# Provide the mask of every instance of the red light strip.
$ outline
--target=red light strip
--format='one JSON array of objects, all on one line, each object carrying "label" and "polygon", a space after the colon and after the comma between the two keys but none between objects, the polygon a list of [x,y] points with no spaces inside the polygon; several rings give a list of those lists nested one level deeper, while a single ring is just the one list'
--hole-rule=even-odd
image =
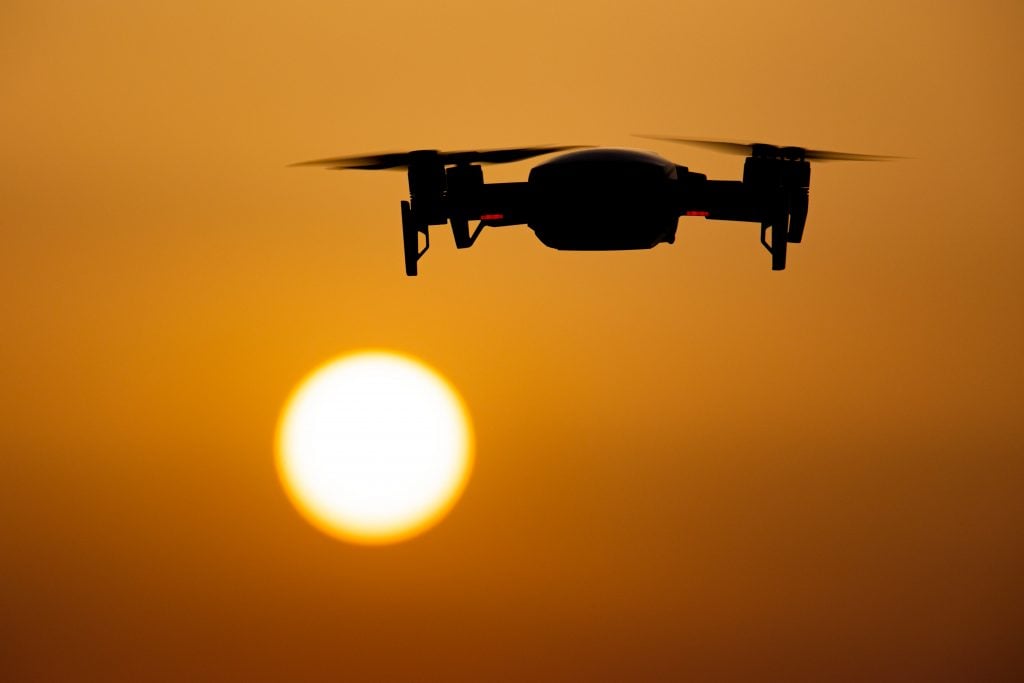
[{"label": "red light strip", "polygon": [[710,213],[707,211],[698,211],[694,210],[692,211],[686,211],[685,214],[687,216],[694,216],[707,217]]},{"label": "red light strip", "polygon": [[484,214],[480,216],[480,220],[485,221],[495,221],[504,219],[504,214],[498,213],[491,213],[489,214]]}]

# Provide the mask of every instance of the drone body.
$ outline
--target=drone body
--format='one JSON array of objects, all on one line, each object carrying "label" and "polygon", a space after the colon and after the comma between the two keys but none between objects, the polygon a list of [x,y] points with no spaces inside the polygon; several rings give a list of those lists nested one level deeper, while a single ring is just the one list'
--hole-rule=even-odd
[{"label": "drone body", "polygon": [[[761,242],[771,254],[773,271],[785,269],[788,244],[801,242],[807,214],[811,159],[880,160],[886,158],[765,145],[662,138],[748,153],[742,180],[710,180],[654,153],[626,149],[561,147],[512,149],[475,152],[443,152],[428,150],[358,157],[345,157],[305,162],[334,169],[366,169],[407,168],[411,199],[401,202],[406,274],[417,275],[418,262],[429,247],[429,227],[450,223],[458,249],[472,246],[483,227],[527,225],[547,247],[563,250],[612,250],[649,249],[661,243],[674,243],[679,216],[699,216],[709,219],[761,223]],[[573,149],[533,168],[527,182],[485,183],[481,164],[512,161]],[[476,221],[478,226],[470,233],[470,223]]]}]

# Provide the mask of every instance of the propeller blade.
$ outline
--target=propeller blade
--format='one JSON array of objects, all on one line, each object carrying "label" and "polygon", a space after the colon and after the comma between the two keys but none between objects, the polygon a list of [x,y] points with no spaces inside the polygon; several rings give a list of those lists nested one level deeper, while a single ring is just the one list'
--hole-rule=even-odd
[{"label": "propeller blade", "polygon": [[404,168],[408,162],[409,154],[404,152],[369,155],[347,156],[320,159],[289,164],[293,167],[310,166],[321,166],[326,167],[330,170],[355,169],[370,170],[381,170],[399,168]]},{"label": "propeller blade", "polygon": [[670,142],[687,144],[712,149],[716,151],[741,155],[750,155],[752,148],[752,143],[747,143],[731,141],[683,138],[677,137],[654,135],[633,135],[636,137]]},{"label": "propeller blade", "polygon": [[467,152],[442,153],[442,158],[447,164],[468,163],[484,163],[488,164],[507,163],[567,150],[578,149],[585,146],[577,145],[569,145],[565,146],[544,146],[517,148],[509,148]]},{"label": "propeller blade", "polygon": [[[545,146],[447,152],[435,152],[439,161],[445,165],[473,163],[495,164],[512,162],[562,151],[581,148],[581,144],[568,146]],[[416,152],[395,152],[378,154],[326,158],[296,163],[290,166],[321,166],[331,170],[374,170],[403,169],[407,167]]]},{"label": "propeller blade", "polygon": [[877,155],[860,154],[807,149],[804,153],[805,158],[809,160],[824,161],[838,160],[849,161],[887,161],[905,159],[906,157],[899,156]]},{"label": "propeller blade", "polygon": [[860,154],[809,149],[799,147],[779,146],[763,143],[752,143],[733,141],[648,135],[637,135],[636,137],[686,144],[712,149],[716,151],[748,156],[754,153],[756,147],[778,150],[780,154],[790,150],[807,160],[822,161],[840,160],[849,161],[885,161],[902,159],[906,157],[893,156]]}]

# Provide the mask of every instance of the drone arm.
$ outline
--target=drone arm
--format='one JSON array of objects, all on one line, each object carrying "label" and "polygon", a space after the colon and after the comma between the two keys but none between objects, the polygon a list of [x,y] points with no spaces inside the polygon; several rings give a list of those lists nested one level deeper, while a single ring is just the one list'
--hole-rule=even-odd
[{"label": "drone arm", "polygon": [[[526,223],[527,193],[528,183],[503,183],[485,184],[481,183],[468,191],[450,190],[448,197],[448,212],[456,246],[460,249],[471,247],[485,226],[496,227]],[[475,220],[480,222],[471,234],[469,224]]]},{"label": "drone arm", "polygon": [[457,210],[469,219],[479,219],[487,225],[496,227],[527,223],[529,210],[529,184],[525,182],[513,182],[511,183],[494,183],[481,185],[475,198],[468,206],[453,208],[453,215]]},{"label": "drone arm", "polygon": [[702,216],[709,219],[738,221],[761,222],[765,216],[763,196],[759,193],[753,191],[750,186],[740,181],[706,180],[702,175],[699,179],[690,180],[684,179],[681,184],[679,196],[679,215]]},{"label": "drone arm", "polygon": [[[801,207],[796,203],[792,202],[788,192],[770,191],[747,182],[708,180],[698,174],[686,174],[697,178],[683,177],[680,182],[679,203],[679,215],[700,216],[709,219],[761,223],[761,243],[772,255],[772,270],[785,270],[788,243],[799,241],[798,226],[801,233],[806,212],[806,199]],[[771,232],[771,241],[766,240],[769,228]]]}]

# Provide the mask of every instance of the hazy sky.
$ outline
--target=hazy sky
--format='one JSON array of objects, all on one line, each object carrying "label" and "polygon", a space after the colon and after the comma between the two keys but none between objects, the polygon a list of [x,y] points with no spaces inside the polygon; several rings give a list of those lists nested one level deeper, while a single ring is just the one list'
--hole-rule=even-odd
[{"label": "hazy sky", "polygon": [[[0,11],[0,236],[0,372],[4,378],[0,513],[0,679],[15,681],[949,680],[1018,679],[1024,670],[1024,464],[1021,170],[1024,6],[1019,2],[431,2],[7,2]],[[682,219],[677,244],[636,253],[571,253],[546,250],[526,228],[486,231],[473,249],[459,252],[439,227],[418,279],[403,276],[399,222],[405,176],[286,168],[300,159],[384,150],[584,143],[650,149],[715,178],[738,178],[743,159],[631,137],[631,133],[749,139],[914,158],[896,163],[815,165],[807,232],[784,273],[772,272],[755,225]],[[337,353],[380,346],[423,358],[452,381],[473,413],[477,465],[463,499],[437,528],[403,545],[369,548],[346,545],[317,532],[291,508],[275,476],[272,437],[281,406],[300,378]],[[525,180],[528,162],[486,170],[489,180]]]}]

